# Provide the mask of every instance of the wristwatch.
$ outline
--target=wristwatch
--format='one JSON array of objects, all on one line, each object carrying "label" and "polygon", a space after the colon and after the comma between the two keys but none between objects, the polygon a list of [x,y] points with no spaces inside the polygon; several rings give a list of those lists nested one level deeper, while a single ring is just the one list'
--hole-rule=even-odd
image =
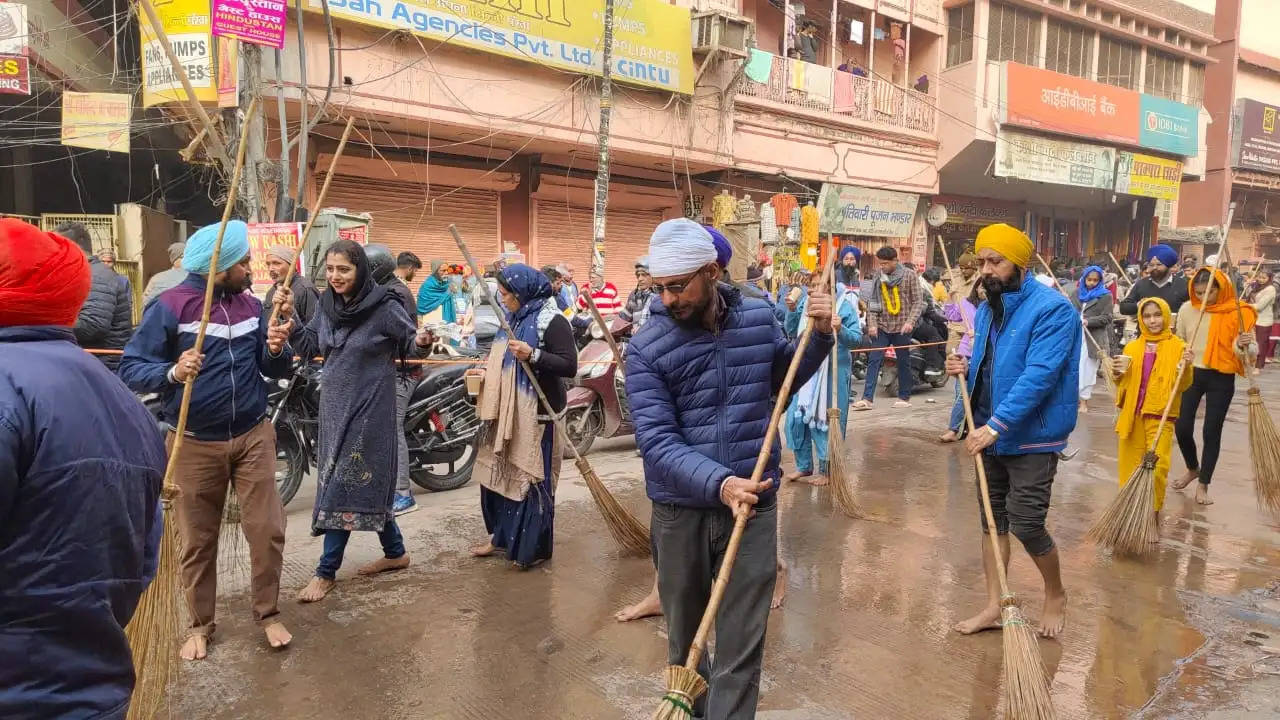
[{"label": "wristwatch", "polygon": [[993,439],[998,439],[1000,433],[992,427],[988,424],[983,426],[991,435]]}]

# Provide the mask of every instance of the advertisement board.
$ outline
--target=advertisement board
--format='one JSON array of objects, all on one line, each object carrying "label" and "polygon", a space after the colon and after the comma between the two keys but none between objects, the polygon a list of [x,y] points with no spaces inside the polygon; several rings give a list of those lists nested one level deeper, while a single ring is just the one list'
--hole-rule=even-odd
[{"label": "advertisement board", "polygon": [[0,94],[31,95],[29,59],[25,56],[12,55],[0,55]]},{"label": "advertisement board", "polygon": [[1115,192],[1172,201],[1177,201],[1183,169],[1181,162],[1160,157],[1124,151],[1119,151],[1117,159]]},{"label": "advertisement board", "polygon": [[[250,223],[248,227],[248,238],[250,249],[250,269],[255,290],[268,287],[272,283],[266,263],[266,251],[273,246],[283,245],[296,250],[300,245],[303,227],[303,223]],[[297,271],[306,275],[300,267]]]},{"label": "advertisement board", "polygon": [[283,50],[287,18],[285,0],[212,0],[212,35],[220,37],[229,37],[246,42]]},{"label": "advertisement board", "polygon": [[[215,81],[213,44],[210,29],[210,5],[208,0],[169,0],[155,3],[155,8],[173,50],[184,70],[200,102],[215,103],[218,99],[218,89]],[[142,67],[143,107],[150,107],[162,103],[186,101],[185,91],[164,50],[163,45],[150,23],[146,14],[138,14],[142,51]]]},{"label": "advertisement board", "polygon": [[1061,140],[1001,129],[997,133],[994,175],[1064,185],[1111,190],[1114,186],[1116,150],[1109,147]]},{"label": "advertisement board", "polygon": [[63,145],[128,153],[130,148],[131,95],[112,93],[83,93],[64,90],[62,97],[61,141]]},{"label": "advertisement board", "polygon": [[[601,43],[604,0],[428,0],[328,0],[331,16],[383,28],[407,31],[422,37],[572,72],[600,75],[602,71]],[[694,75],[690,11],[661,0],[630,0],[618,6],[615,19],[612,77],[615,81],[692,95]],[[320,12],[320,0],[308,0],[308,10]]]},{"label": "advertisement board", "polygon": [[1199,112],[1195,107],[1163,98],[1142,93],[1140,97],[1140,113],[1139,146],[1184,156],[1195,156],[1199,150]]},{"label": "advertisement board", "polygon": [[1277,131],[1277,115],[1280,111],[1277,106],[1245,98],[1237,99],[1233,114],[1232,141],[1232,166],[1240,168],[1280,174],[1280,135]]},{"label": "advertisement board", "polygon": [[0,2],[0,55],[11,55],[28,56],[28,30],[27,9],[24,4],[9,2]]},{"label": "advertisement board", "polygon": [[910,236],[919,198],[916,194],[829,183],[825,183],[822,187],[818,205],[820,232],[840,234],[905,238]]}]

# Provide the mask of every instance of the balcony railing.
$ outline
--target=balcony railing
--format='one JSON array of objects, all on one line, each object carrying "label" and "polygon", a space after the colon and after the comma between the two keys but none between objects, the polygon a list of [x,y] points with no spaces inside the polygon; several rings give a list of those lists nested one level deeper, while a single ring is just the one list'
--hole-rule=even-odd
[{"label": "balcony railing", "polygon": [[[933,99],[927,95],[904,88],[879,78],[870,78],[807,63],[774,56],[768,82],[762,83],[746,77],[738,94],[783,104],[832,113],[864,121],[929,133],[935,131],[936,111]],[[793,63],[798,72],[792,73]]]}]

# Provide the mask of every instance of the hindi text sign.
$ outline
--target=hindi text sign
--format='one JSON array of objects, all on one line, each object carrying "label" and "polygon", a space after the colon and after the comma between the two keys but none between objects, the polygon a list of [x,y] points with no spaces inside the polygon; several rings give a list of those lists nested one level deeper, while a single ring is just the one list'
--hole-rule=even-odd
[{"label": "hindi text sign", "polygon": [[829,183],[824,183],[818,203],[820,232],[851,235],[906,238],[910,236],[919,198],[916,194]]}]

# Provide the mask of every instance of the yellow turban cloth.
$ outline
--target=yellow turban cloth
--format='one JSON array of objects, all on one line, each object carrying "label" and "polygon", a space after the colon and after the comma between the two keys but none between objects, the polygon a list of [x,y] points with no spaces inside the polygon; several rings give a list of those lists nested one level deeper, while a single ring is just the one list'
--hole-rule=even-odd
[{"label": "yellow turban cloth", "polygon": [[992,250],[1019,267],[1027,267],[1031,260],[1034,253],[1034,248],[1031,241],[1025,233],[1009,225],[1001,223],[987,226],[978,232],[975,244],[975,253],[984,249]]}]

